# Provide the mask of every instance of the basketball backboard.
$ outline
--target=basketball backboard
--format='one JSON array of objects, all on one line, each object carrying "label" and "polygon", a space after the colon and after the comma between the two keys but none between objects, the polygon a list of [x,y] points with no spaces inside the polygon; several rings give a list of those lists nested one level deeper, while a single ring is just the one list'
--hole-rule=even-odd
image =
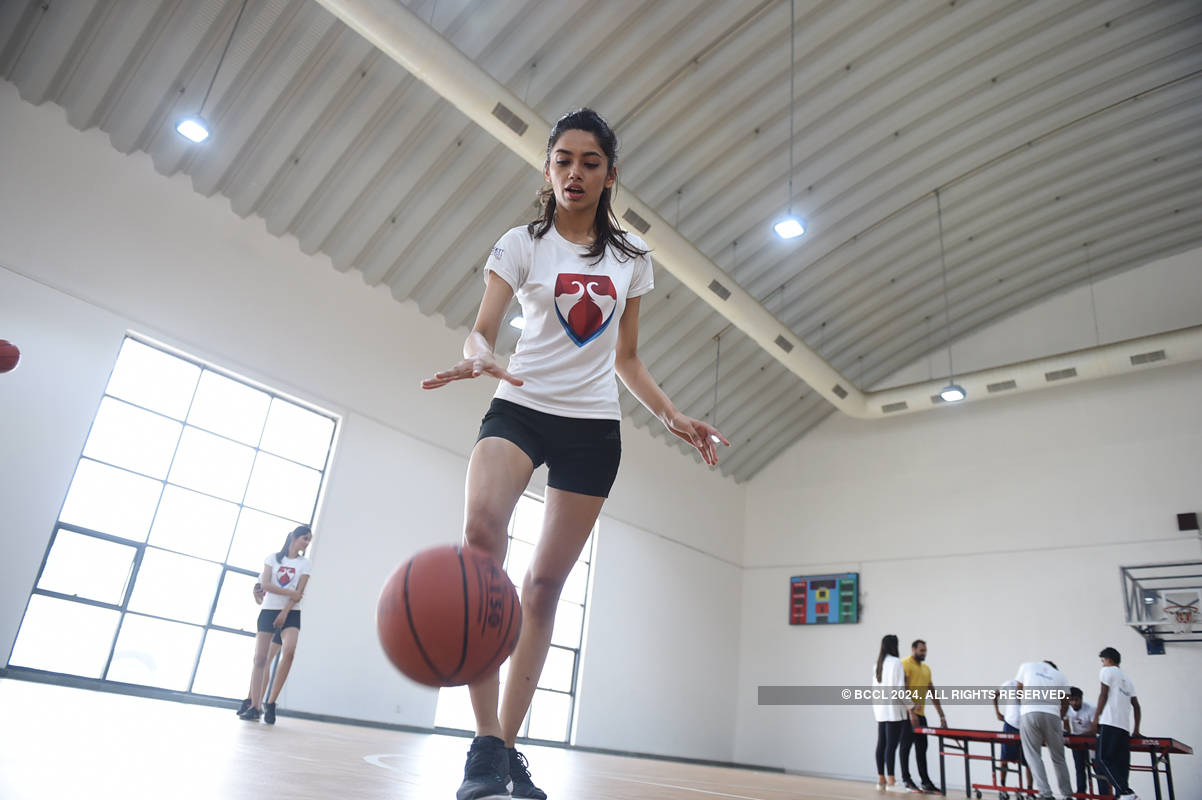
[{"label": "basketball backboard", "polygon": [[1163,563],[1121,567],[1126,622],[1147,639],[1159,639],[1166,643],[1181,642],[1202,642],[1202,560]]}]

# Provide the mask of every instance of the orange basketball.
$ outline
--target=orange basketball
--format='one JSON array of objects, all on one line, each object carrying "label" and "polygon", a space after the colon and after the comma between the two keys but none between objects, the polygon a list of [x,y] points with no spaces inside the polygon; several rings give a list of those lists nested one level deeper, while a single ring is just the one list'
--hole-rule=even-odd
[{"label": "orange basketball", "polygon": [[20,356],[20,352],[18,348],[10,342],[0,338],[0,373],[4,373],[12,370],[17,366]]},{"label": "orange basketball", "polygon": [[416,682],[435,687],[469,684],[500,666],[516,646],[521,625],[521,611],[516,590],[502,567],[487,554],[469,548],[446,545],[425,550],[399,566],[382,588],[377,607],[377,632],[386,655],[401,672]]}]

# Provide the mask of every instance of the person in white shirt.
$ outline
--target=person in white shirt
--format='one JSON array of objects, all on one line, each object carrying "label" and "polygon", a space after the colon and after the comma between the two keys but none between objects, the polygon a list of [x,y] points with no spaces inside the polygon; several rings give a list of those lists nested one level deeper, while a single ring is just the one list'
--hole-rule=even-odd
[{"label": "person in white shirt", "polygon": [[[1010,679],[1000,686],[1000,692],[1003,696],[1002,703],[1005,707],[1004,713],[999,707],[999,691],[993,694],[993,705],[998,720],[1003,722],[1003,733],[1020,735],[1021,715],[1021,708],[1015,694],[1018,684],[1016,680]],[[1016,779],[1020,778],[1018,769],[1026,767],[1026,782],[1028,786],[1032,783],[1031,771],[1021,746],[1021,742],[1006,741],[1001,744],[1000,753],[1001,768],[1000,772],[999,785],[1005,786],[1010,764],[1014,764]],[[1008,800],[1009,794],[1004,791],[999,791],[999,800]]]},{"label": "person in white shirt", "polygon": [[[1114,647],[1106,647],[1099,654],[1102,664],[1099,677],[1101,684],[1093,730],[1097,732],[1097,769],[1100,785],[1104,779],[1121,800],[1138,800],[1128,785],[1130,766],[1130,738],[1140,738],[1141,709],[1133,683],[1119,667],[1122,655]],[[1134,726],[1129,725],[1132,711],[1134,712]]]},{"label": "person in white shirt", "polygon": [[[260,579],[261,588],[265,593],[258,619],[249,704],[238,716],[246,721],[257,721],[261,714],[265,723],[274,724],[276,719],[276,704],[293,662],[300,629],[300,604],[309,580],[311,561],[303,555],[312,540],[312,530],[306,525],[300,525],[288,534],[281,550],[266,557]],[[268,703],[261,703],[267,682],[269,649],[277,633],[281,641],[281,655]]]},{"label": "person in white shirt", "polygon": [[874,718],[877,722],[877,738],[875,756],[878,777],[877,788],[882,790],[896,788],[895,767],[895,756],[908,710],[913,707],[913,701],[905,697],[906,682],[904,669],[899,656],[899,641],[896,635],[890,634],[883,637],[873,673],[872,687],[891,695],[879,698],[873,705]]},{"label": "person in white shirt", "polygon": [[[1021,665],[1015,678],[1017,689],[1022,699],[1020,732],[1024,752],[1041,800],[1050,800],[1053,796],[1041,755],[1041,746],[1048,746],[1061,797],[1068,796],[1072,793],[1064,752],[1062,717],[1068,704],[1069,682],[1052,661],[1046,661],[1028,662]],[[1038,692],[1039,696],[1028,698],[1024,692]]]},{"label": "person in white shirt", "polygon": [[[1095,706],[1083,700],[1083,691],[1075,686],[1070,688],[1069,697],[1069,706],[1064,716],[1065,732],[1074,736],[1087,736],[1092,735],[1091,729],[1093,725],[1095,713]],[[1077,793],[1082,794],[1086,793],[1088,788],[1087,773],[1087,765],[1091,759],[1091,748],[1072,747],[1074,761]]]},{"label": "person in white shirt", "polygon": [[[507,546],[507,523],[536,466],[548,464],[544,528],[522,585],[522,626],[499,711],[497,671],[469,685],[477,732],[469,751],[457,800],[481,800],[489,797],[546,798],[531,780],[525,758],[514,749],[514,740],[528,710],[549,649],[560,592],[584,545],[616,477],[621,450],[618,379],[673,434],[692,445],[710,467],[717,463],[717,443],[730,444],[712,425],[679,412],[638,357],[639,299],[654,287],[649,250],[640,238],[621,229],[610,202],[616,178],[617,140],[606,121],[587,107],[562,116],[554,125],[547,143],[541,218],[503,234],[484,264],[485,292],[460,362],[422,382],[423,389],[436,389],[455,381],[489,376],[500,381],[468,463],[464,537],[468,545],[503,562]],[[525,324],[507,370],[492,353],[507,308],[516,295]]]}]

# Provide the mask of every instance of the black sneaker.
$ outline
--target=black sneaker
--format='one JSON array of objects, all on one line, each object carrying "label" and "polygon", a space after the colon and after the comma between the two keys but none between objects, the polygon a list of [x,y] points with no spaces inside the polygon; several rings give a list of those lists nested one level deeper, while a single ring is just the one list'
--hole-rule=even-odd
[{"label": "black sneaker", "polygon": [[456,795],[457,800],[510,800],[511,795],[508,790],[509,776],[509,758],[503,740],[492,736],[478,736],[473,739],[467,757],[464,773],[464,779]]},{"label": "black sneaker", "polygon": [[249,697],[244,699],[236,712],[237,715],[240,716],[248,710],[251,706],[252,702]]},{"label": "black sneaker", "polygon": [[547,800],[547,794],[533,784],[529,770],[527,758],[514,748],[508,748],[508,755],[509,772],[511,781],[511,797],[515,800],[519,798],[534,800]]},{"label": "black sneaker", "polygon": [[929,793],[939,793],[939,790],[931,781],[927,780],[922,782],[921,787],[924,792]]},{"label": "black sneaker", "polygon": [[918,787],[912,780],[907,780],[903,782],[904,789],[912,793],[922,793],[923,790]]},{"label": "black sneaker", "polygon": [[263,723],[274,725],[276,720],[276,703],[271,703],[269,702],[264,704],[263,719]]},{"label": "black sneaker", "polygon": [[257,721],[260,719],[261,713],[258,708],[250,707],[245,711],[238,714],[238,717],[246,721]]}]

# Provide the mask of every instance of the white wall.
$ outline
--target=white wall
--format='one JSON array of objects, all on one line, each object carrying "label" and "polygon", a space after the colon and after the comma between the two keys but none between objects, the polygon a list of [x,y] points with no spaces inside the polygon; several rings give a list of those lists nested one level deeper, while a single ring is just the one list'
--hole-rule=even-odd
[{"label": "white wall", "polygon": [[[1202,723],[1191,686],[1202,671],[1202,644],[1169,644],[1166,656],[1147,657],[1141,637],[1124,624],[1119,565],[1202,559],[1198,534],[1177,532],[1175,513],[1202,509],[1202,364],[1192,364],[869,423],[834,415],[760,473],[748,488],[736,759],[808,772],[872,779],[875,732],[870,709],[859,707],[757,707],[756,685],[867,685],[882,635],[895,632],[904,642],[926,638],[936,686],[1001,684],[1025,661],[1049,658],[1096,700],[1099,649],[1111,644],[1121,651],[1145,708],[1144,732],[1202,745]],[[1197,250],[1103,281],[1096,289],[1102,342],[1202,323],[1202,251]],[[956,362],[969,370],[1094,343],[1088,288],[1064,294],[957,343]],[[790,575],[844,571],[861,572],[862,623],[809,629],[785,624],[785,586]],[[948,707],[951,724],[994,729],[992,708]],[[1187,756],[1174,761],[1177,789],[1202,786],[1202,760]],[[928,378],[925,360],[896,375],[889,383]],[[952,782],[962,785],[962,761],[950,761]],[[1151,797],[1150,784],[1138,777],[1133,788]]]},{"label": "white wall", "polygon": [[[342,415],[343,422],[320,517],[301,650],[281,703],[291,709],[427,727],[433,724],[435,693],[403,681],[385,662],[374,636],[375,595],[390,569],[426,544],[457,540],[462,522],[462,488],[467,456],[492,387],[482,381],[424,394],[418,380],[456,359],[464,335],[331,267],[327,259],[301,255],[294,240],[270,237],[260,221],[233,216],[224,199],[198,196],[184,177],[163,178],[144,155],[121,156],[99,131],[76,132],[56,106],[33,107],[20,101],[12,84],[0,84],[0,335],[23,348],[20,368],[0,378],[0,418],[5,420],[0,458],[4,581],[0,581],[0,654],[6,659],[90,422],[125,331],[135,330]],[[733,563],[741,549],[744,489],[626,425],[623,469],[601,522],[589,638],[582,670],[589,687],[580,699],[580,744],[724,759],[733,754],[734,708],[730,702],[694,708],[678,700],[667,715],[616,690],[630,682],[630,641],[653,647],[660,675],[687,675],[676,691],[730,698],[736,669],[738,573]],[[701,628],[683,627],[665,616],[655,629],[643,629],[632,596],[650,608],[680,608],[688,591],[705,593],[702,603],[725,609]],[[632,741],[596,718],[599,709],[623,709],[622,724],[657,735]],[[714,660],[711,672],[695,669],[699,652]]]},{"label": "white wall", "polygon": [[[741,572],[736,566],[707,554],[649,535],[647,531],[625,523],[611,522],[597,548],[597,562],[621,563],[621,570],[598,570],[593,583],[594,608],[611,612],[590,619],[578,730],[579,739],[610,749],[658,754],[687,754],[691,757],[730,761],[734,714],[737,658],[729,658],[727,653],[737,653]],[[591,668],[593,652],[603,651],[612,667],[602,672]],[[684,719],[691,721],[687,727],[678,723]]]}]

